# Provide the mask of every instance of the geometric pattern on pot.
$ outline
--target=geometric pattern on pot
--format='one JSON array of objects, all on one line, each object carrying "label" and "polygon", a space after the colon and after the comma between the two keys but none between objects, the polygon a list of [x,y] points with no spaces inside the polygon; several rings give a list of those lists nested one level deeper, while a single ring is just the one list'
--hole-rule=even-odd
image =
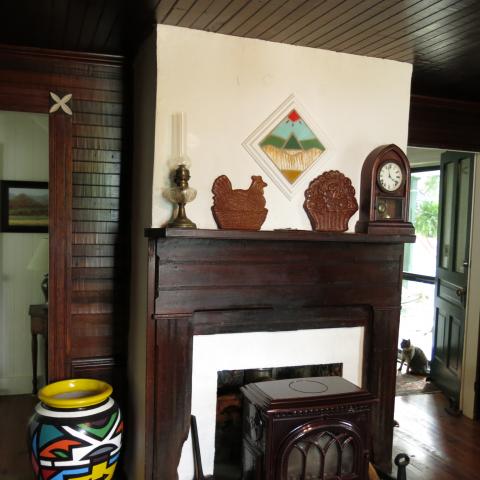
[{"label": "geometric pattern on pot", "polygon": [[62,480],[73,479],[77,480],[112,479],[118,460],[122,441],[123,423],[120,410],[115,402],[110,398],[102,405],[79,411],[64,411],[52,410],[39,403],[36,408],[36,414],[32,419],[29,426],[31,443],[31,459],[36,478],[44,480]]},{"label": "geometric pattern on pot", "polygon": [[312,118],[294,95],[290,95],[272,114],[249,135],[242,144],[247,151],[284,194],[290,200],[303,184],[307,172],[317,163],[320,158],[325,159],[327,152],[331,154],[332,148],[331,143],[325,133],[321,131]]}]

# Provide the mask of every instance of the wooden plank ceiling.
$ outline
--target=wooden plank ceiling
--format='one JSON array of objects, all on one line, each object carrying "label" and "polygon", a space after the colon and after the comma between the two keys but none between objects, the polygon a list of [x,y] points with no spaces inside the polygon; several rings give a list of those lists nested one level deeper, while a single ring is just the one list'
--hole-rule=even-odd
[{"label": "wooden plank ceiling", "polygon": [[291,44],[414,63],[413,93],[448,97],[480,100],[480,1],[473,0],[253,0],[161,0],[156,7],[156,22],[160,23]]},{"label": "wooden plank ceiling", "polygon": [[124,36],[126,25],[126,18],[127,2],[123,0],[0,0],[0,43],[25,46],[77,51],[119,54],[125,50]]},{"label": "wooden plank ceiling", "polygon": [[480,100],[480,1],[476,0],[13,0],[0,0],[0,42],[49,48],[117,54],[132,54],[140,39],[155,22],[220,33],[389,59],[414,63],[413,93],[474,100]]}]

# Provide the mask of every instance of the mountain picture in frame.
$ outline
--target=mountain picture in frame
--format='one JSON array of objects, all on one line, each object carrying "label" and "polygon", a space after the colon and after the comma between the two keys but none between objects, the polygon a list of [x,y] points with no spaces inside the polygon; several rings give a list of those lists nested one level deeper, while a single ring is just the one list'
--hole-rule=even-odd
[{"label": "mountain picture in frame", "polygon": [[24,181],[0,181],[0,188],[1,218],[1,232],[48,232],[48,182]]}]

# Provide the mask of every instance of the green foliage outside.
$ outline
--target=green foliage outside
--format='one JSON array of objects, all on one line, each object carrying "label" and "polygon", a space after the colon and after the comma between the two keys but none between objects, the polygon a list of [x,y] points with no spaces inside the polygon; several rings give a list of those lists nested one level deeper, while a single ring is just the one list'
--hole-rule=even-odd
[{"label": "green foliage outside", "polygon": [[416,212],[415,225],[416,232],[424,236],[432,238],[436,238],[437,234],[438,220],[438,202],[430,201],[425,201],[418,205]]},{"label": "green foliage outside", "polygon": [[[421,190],[420,192],[425,199],[418,203],[415,214],[415,229],[418,234],[431,238],[437,238],[438,220],[438,211],[439,207],[438,203],[439,175],[434,175],[425,180],[421,186]],[[435,201],[431,199],[435,197]]]}]

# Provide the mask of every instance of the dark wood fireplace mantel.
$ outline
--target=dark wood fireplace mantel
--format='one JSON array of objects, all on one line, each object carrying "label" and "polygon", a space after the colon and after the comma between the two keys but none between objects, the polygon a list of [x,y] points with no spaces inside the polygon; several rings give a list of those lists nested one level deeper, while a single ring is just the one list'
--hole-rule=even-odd
[{"label": "dark wood fireplace mantel", "polygon": [[346,232],[342,233],[332,232],[316,232],[308,230],[284,229],[269,231],[228,230],[192,229],[170,228],[147,228],[145,231],[145,237],[156,239],[164,238],[172,239],[176,238],[201,239],[236,240],[275,241],[297,241],[320,242],[373,243],[411,243],[415,241],[415,236],[407,235],[374,235],[362,233],[353,233]]},{"label": "dark wood fireplace mantel", "polygon": [[380,400],[373,412],[373,459],[382,469],[389,470],[391,462],[396,361],[404,243],[414,241],[414,236],[321,233],[292,230],[250,232],[246,231],[212,230],[146,229],[146,235],[149,239],[149,279],[147,337],[147,372],[146,479],[175,480],[183,443],[188,436],[191,408],[191,388],[193,336],[229,332],[273,331],[358,326],[365,327],[363,372],[364,386]]}]

